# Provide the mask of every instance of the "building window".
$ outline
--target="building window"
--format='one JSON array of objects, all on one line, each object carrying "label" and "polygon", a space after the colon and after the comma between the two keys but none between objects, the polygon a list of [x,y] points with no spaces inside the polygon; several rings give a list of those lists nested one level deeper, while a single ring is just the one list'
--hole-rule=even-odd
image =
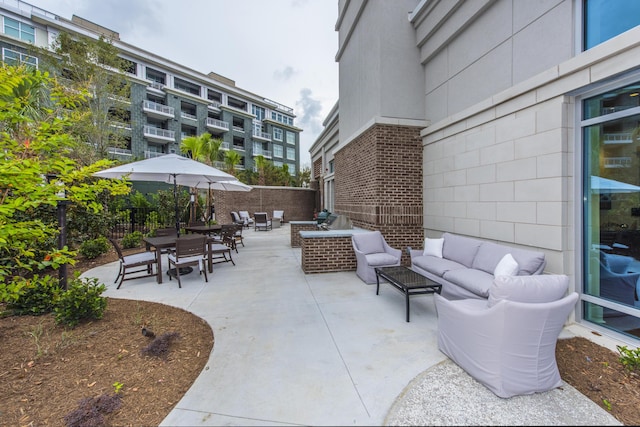
[{"label": "building window", "polygon": [[265,117],[266,111],[264,108],[254,105],[252,105],[252,114],[254,114],[256,116],[256,120],[262,121]]},{"label": "building window", "polygon": [[38,64],[38,58],[24,54],[23,53],[5,48],[2,48],[2,61],[10,65],[18,65],[23,63],[27,64],[32,65],[37,68]]},{"label": "building window", "polygon": [[640,24],[640,2],[636,1],[587,0],[584,0],[583,6],[584,34],[583,39],[584,50],[589,49],[626,31]]},{"label": "building window", "polygon": [[273,139],[277,141],[283,141],[283,130],[279,128],[273,128]]},{"label": "building window", "polygon": [[277,112],[273,111],[271,114],[271,119],[287,125],[293,126],[293,118],[289,117]]},{"label": "building window", "polygon": [[636,339],[640,336],[640,311],[637,307],[636,284],[640,275],[640,200],[640,160],[637,154],[640,150],[640,80],[632,83],[585,98],[580,101],[582,119],[579,124],[582,138],[583,168],[583,231],[583,287],[582,291],[584,320],[619,333],[631,336]]},{"label": "building window", "polygon": [[281,168],[283,166],[283,162],[281,161],[275,161],[274,159],[273,164],[276,168]]},{"label": "building window", "polygon": [[18,21],[8,17],[4,17],[4,33],[8,35],[31,43],[35,43],[35,30],[33,26],[30,26]]},{"label": "building window", "polygon": [[283,156],[283,147],[280,145],[273,144],[273,153],[274,157],[277,157],[282,158]]},{"label": "building window", "polygon": [[287,131],[286,134],[286,142],[289,144],[295,145],[296,139],[295,133]]},{"label": "building window", "polygon": [[295,160],[296,158],[296,153],[294,148],[287,147],[287,151],[286,149],[287,155],[287,159],[291,160]]}]

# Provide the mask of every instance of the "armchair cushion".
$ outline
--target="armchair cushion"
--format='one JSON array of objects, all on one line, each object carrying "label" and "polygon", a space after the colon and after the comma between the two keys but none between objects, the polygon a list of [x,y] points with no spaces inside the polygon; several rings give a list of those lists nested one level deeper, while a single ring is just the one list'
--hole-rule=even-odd
[{"label": "armchair cushion", "polygon": [[488,307],[493,307],[499,300],[505,300],[528,303],[546,303],[556,301],[564,297],[568,289],[569,279],[567,275],[535,275],[531,276],[498,276],[493,280],[493,284],[489,290]]},{"label": "armchair cushion", "polygon": [[424,256],[434,256],[439,258],[443,258],[443,250],[444,238],[435,239],[431,238],[425,238],[424,247]]}]

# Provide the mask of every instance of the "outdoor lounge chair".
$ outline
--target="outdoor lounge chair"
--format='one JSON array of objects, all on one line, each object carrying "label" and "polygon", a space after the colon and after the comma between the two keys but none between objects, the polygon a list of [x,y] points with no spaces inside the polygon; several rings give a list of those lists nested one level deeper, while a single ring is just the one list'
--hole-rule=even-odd
[{"label": "outdoor lounge chair", "polygon": [[400,266],[402,251],[391,247],[387,244],[380,231],[373,231],[371,232],[361,233],[352,235],[352,244],[356,256],[357,266],[356,273],[365,283],[370,284],[376,283],[375,267]]},{"label": "outdoor lounge chair", "polygon": [[[120,261],[119,271],[114,283],[119,282],[117,288],[118,290],[124,280],[131,280],[140,278],[156,276],[156,273],[153,272],[153,264],[157,265],[157,261],[155,252],[147,251],[124,256],[118,243],[114,239],[109,239],[117,253]],[[132,277],[124,277],[130,274],[141,273],[144,272],[144,275],[136,275]],[[135,270],[130,270],[138,267],[145,267]]]},{"label": "outdoor lounge chair", "polygon": [[562,385],[555,354],[557,339],[578,299],[578,294],[574,292],[566,296],[569,280],[566,275],[545,274],[528,276],[496,276],[489,292],[489,300],[473,299],[449,300],[438,294],[434,294],[438,318],[438,348],[471,376],[501,398],[544,392]]},{"label": "outdoor lounge chair", "polygon": [[[181,289],[180,268],[198,265],[200,274],[204,273],[205,278],[205,282],[208,282],[207,269],[205,264],[206,246],[206,241],[207,237],[203,235],[194,236],[185,236],[177,238],[175,250],[167,256],[170,268],[175,268],[175,272],[179,285]],[[170,280],[172,276],[170,273]]]},{"label": "outdoor lounge chair", "polygon": [[239,211],[238,213],[240,217],[240,218],[244,223],[245,227],[249,228],[250,226],[254,224],[254,219],[250,217],[248,211]]},{"label": "outdoor lounge chair", "polygon": [[254,231],[262,230],[267,231],[272,229],[272,225],[271,220],[268,219],[268,214],[265,212],[255,212],[254,215]]}]

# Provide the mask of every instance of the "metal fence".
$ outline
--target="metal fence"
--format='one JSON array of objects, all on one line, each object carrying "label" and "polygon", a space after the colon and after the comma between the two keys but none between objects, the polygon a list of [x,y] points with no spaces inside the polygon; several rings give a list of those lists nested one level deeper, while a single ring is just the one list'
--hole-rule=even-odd
[{"label": "metal fence", "polygon": [[[125,235],[137,231],[146,234],[155,229],[175,226],[175,216],[163,218],[161,213],[157,210],[152,208],[129,208],[117,212],[115,221],[109,232],[110,238],[121,238]],[[181,227],[185,225],[187,218],[181,218]]]}]

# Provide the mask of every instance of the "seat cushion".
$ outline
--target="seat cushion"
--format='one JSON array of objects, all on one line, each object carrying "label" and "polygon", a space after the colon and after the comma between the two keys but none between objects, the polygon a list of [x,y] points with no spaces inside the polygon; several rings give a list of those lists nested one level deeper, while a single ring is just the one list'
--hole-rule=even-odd
[{"label": "seat cushion", "polygon": [[488,302],[488,306],[491,307],[501,300],[530,303],[544,303],[556,301],[562,299],[565,295],[568,289],[569,279],[567,275],[541,274],[543,275],[521,276],[501,276],[495,277],[489,291]]},{"label": "seat cushion", "polygon": [[447,271],[443,276],[444,279],[481,297],[486,298],[489,296],[489,291],[493,283],[494,279],[493,275],[480,270],[465,268]]},{"label": "seat cushion", "polygon": [[433,256],[421,256],[412,258],[412,264],[422,269],[440,277],[442,277],[447,271],[461,269],[467,268],[464,266],[454,261],[449,260],[444,258],[440,258]]},{"label": "seat cushion", "polygon": [[370,267],[376,267],[392,265],[398,263],[399,259],[387,253],[376,253],[372,254],[369,254],[365,256],[367,263]]}]

